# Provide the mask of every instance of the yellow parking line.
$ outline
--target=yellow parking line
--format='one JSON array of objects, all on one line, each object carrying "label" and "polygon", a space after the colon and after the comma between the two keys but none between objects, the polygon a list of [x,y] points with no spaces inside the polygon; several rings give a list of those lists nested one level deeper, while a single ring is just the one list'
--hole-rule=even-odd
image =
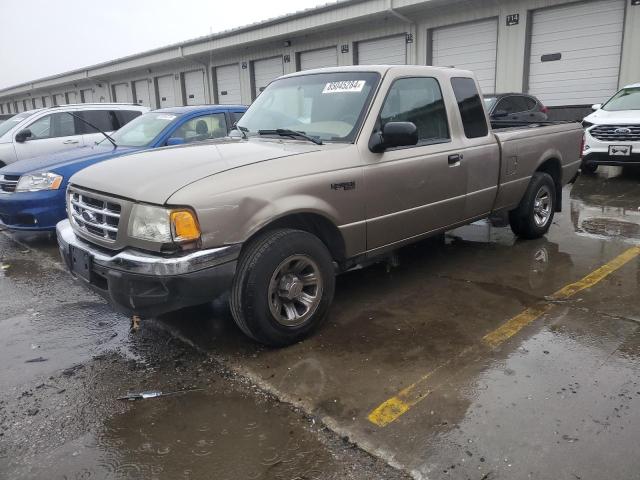
[{"label": "yellow parking line", "polygon": [[[429,395],[431,391],[426,384],[430,377],[436,372],[451,362],[449,360],[381,404],[369,413],[368,420],[379,427],[387,426]],[[609,262],[578,281],[564,287],[548,297],[550,301],[566,299],[585,289],[590,288],[635,258],[640,255],[640,246],[630,248]],[[518,315],[512,318],[484,337],[482,342],[493,348],[499,345],[516,334],[525,327],[547,312],[553,307],[553,303],[540,303],[527,309]],[[468,348],[455,358],[467,353],[472,349]]]},{"label": "yellow parking line", "polygon": [[[548,298],[552,301],[559,300],[565,300],[583,290],[593,286],[620,268],[633,259],[640,255],[640,247],[632,247],[580,280],[570,284],[557,291]],[[516,334],[523,328],[531,323],[549,310],[554,305],[551,303],[541,303],[529,308],[520,314],[514,317],[495,330],[483,337],[483,341],[491,347],[495,347],[502,343]]]}]

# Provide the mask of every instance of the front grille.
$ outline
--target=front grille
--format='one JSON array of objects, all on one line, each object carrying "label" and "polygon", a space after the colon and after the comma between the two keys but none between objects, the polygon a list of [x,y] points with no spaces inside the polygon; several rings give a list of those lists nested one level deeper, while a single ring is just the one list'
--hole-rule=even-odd
[{"label": "front grille", "polygon": [[614,141],[640,141],[640,125],[599,125],[594,127],[589,131],[591,135],[598,140],[607,142]]},{"label": "front grille", "polygon": [[18,183],[20,176],[12,175],[0,175],[0,193],[11,193],[15,192],[16,187]]},{"label": "front grille", "polygon": [[92,196],[85,192],[81,192],[70,190],[68,198],[68,208],[74,224],[81,230],[92,236],[97,237],[108,242],[115,242],[117,238],[119,222],[122,208],[120,204],[112,200],[106,200]]}]

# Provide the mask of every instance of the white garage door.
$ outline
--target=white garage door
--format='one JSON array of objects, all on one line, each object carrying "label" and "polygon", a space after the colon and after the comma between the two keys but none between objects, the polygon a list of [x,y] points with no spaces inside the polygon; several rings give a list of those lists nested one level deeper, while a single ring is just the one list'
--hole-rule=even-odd
[{"label": "white garage door", "polygon": [[357,44],[357,63],[361,65],[374,64],[390,65],[399,64],[406,64],[406,38],[404,34],[396,36],[378,39],[359,42]]},{"label": "white garage door", "polygon": [[205,98],[205,87],[204,72],[202,70],[183,73],[185,91],[186,101],[186,105],[202,105],[206,103]]},{"label": "white garage door", "polygon": [[498,27],[496,18],[477,22],[434,29],[432,35],[432,65],[439,66],[451,66],[471,70],[475,73],[483,93],[495,93],[495,81]]},{"label": "white garage door", "polygon": [[65,98],[63,94],[54,94],[53,99],[54,97],[54,105],[59,106],[59,105],[63,105],[67,102],[65,102]]},{"label": "white garage door", "polygon": [[540,98],[544,104],[553,106],[601,103],[617,90],[620,61],[625,2],[621,0],[600,0],[535,11],[533,15],[528,89],[530,93]]},{"label": "white garage door", "polygon": [[303,52],[299,52],[299,66],[300,70],[307,70],[316,68],[333,67],[338,65],[337,56],[337,51],[336,47],[331,47],[329,48],[321,49]]},{"label": "white garage door", "polygon": [[216,76],[217,102],[220,104],[241,104],[240,73],[238,63],[230,65],[217,67],[215,68]]},{"label": "white garage door", "polygon": [[168,76],[157,77],[157,86],[158,92],[159,108],[171,107],[177,105],[176,100],[174,79],[174,75],[166,75]]},{"label": "white garage door", "polygon": [[40,97],[36,97],[34,98],[35,104],[35,108],[41,108],[43,107],[42,102],[42,98]]},{"label": "white garage door", "polygon": [[77,98],[77,93],[75,92],[68,92],[64,95],[66,95],[66,99],[68,104],[74,104],[78,103]]},{"label": "white garage door", "polygon": [[271,59],[258,60],[253,62],[253,68],[254,84],[255,88],[254,93],[254,97],[257,97],[271,81],[280,76],[283,75],[283,68],[282,57],[269,58]]},{"label": "white garage door", "polygon": [[152,106],[151,105],[151,98],[150,94],[149,81],[146,79],[134,81],[135,97],[135,103],[148,107]]},{"label": "white garage door", "polygon": [[131,101],[130,90],[128,84],[124,83],[119,84],[115,84],[113,87],[114,97],[114,102],[125,103],[130,103]]},{"label": "white garage door", "polygon": [[44,96],[42,97],[43,107],[46,107],[51,106],[51,101],[50,97],[46,96]]},{"label": "white garage door", "polygon": [[93,98],[93,90],[91,89],[84,89],[82,90],[81,91],[81,99],[82,103],[91,103],[94,101]]}]

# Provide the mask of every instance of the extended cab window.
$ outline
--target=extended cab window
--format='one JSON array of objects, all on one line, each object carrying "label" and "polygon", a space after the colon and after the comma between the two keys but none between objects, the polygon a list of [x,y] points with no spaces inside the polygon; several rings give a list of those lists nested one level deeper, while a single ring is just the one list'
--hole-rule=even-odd
[{"label": "extended cab window", "polygon": [[66,113],[61,112],[44,116],[34,122],[27,127],[32,133],[31,139],[33,140],[71,136],[77,135],[74,117]]},{"label": "extended cab window", "polygon": [[416,125],[418,132],[419,144],[430,143],[449,139],[449,131],[446,110],[439,84],[435,78],[403,78],[395,81],[391,86],[380,114],[380,129],[388,122],[411,122]]},{"label": "extended cab window", "polygon": [[483,137],[488,134],[488,127],[480,95],[472,78],[459,77],[451,79],[451,83],[458,105],[466,138],[474,138]]},{"label": "extended cab window", "polygon": [[174,138],[182,138],[188,143],[189,142],[225,137],[227,134],[227,129],[225,117],[226,116],[222,113],[197,117],[187,121],[171,136]]}]

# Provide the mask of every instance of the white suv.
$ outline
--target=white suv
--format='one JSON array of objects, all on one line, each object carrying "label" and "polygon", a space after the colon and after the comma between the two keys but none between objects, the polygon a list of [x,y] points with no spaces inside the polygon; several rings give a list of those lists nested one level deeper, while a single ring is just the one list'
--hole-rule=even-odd
[{"label": "white suv", "polygon": [[618,166],[631,165],[640,165],[640,83],[626,86],[619,91],[603,105],[597,104],[592,106],[594,112],[584,118],[583,123],[585,130],[582,171],[592,173],[596,171],[599,165],[614,165]]},{"label": "white suv", "polygon": [[100,103],[96,104],[82,104],[43,108],[19,113],[0,124],[0,167],[28,158],[91,144],[104,137],[87,123],[89,123],[107,133],[115,131],[134,118],[148,111],[148,108],[130,104],[117,104]]}]

